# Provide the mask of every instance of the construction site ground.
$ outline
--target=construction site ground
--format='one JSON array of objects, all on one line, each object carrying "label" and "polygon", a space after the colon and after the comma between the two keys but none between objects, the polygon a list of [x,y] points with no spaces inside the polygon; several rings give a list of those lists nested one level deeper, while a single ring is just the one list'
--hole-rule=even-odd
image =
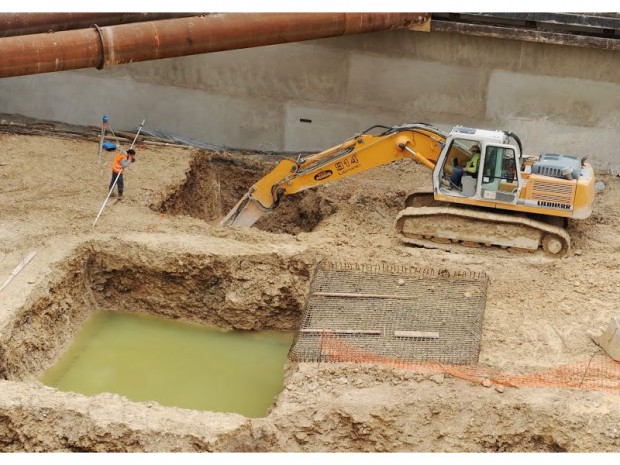
[{"label": "construction site ground", "polygon": [[238,329],[297,328],[313,267],[321,260],[363,263],[378,263],[487,272],[489,278],[479,360],[481,366],[506,373],[528,373],[578,363],[601,352],[586,331],[604,326],[618,313],[617,290],[620,285],[620,178],[605,172],[597,175],[607,186],[597,197],[591,218],[569,223],[573,251],[563,258],[491,248],[447,252],[401,245],[394,231],[394,220],[409,192],[430,190],[431,172],[406,159],[290,198],[252,229],[224,229],[217,223],[254,181],[275,165],[274,157],[247,153],[218,152],[138,142],[136,163],[126,172],[124,200],[108,205],[94,229],[92,225],[107,193],[112,153],[99,158],[97,137],[14,134],[5,129],[0,135],[0,283],[31,250],[38,253],[0,294],[0,451],[458,451],[620,451],[620,395],[616,392],[557,387],[491,386],[442,374],[424,374],[379,363],[288,363],[283,389],[267,417],[251,419],[235,414],[192,411],[133,401],[112,393],[88,397],[43,386],[36,379],[67,346],[73,334],[94,307],[140,311]]}]

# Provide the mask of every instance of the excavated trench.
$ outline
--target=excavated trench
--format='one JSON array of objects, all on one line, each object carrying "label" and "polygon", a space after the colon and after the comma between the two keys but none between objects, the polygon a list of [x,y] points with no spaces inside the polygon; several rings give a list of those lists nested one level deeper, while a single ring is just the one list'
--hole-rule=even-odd
[{"label": "excavated trench", "polygon": [[[225,254],[179,252],[137,243],[88,241],[75,250],[69,258],[56,265],[48,284],[32,294],[26,303],[3,328],[0,344],[0,380],[4,380],[0,402],[0,451],[41,451],[64,450],[78,451],[209,450],[256,450],[257,446],[246,445],[249,419],[235,413],[191,412],[189,418],[198,417],[197,424],[185,425],[190,411],[161,406],[152,402],[135,403],[116,394],[101,394],[91,397],[55,390],[39,383],[40,376],[64,354],[78,331],[93,314],[101,310],[129,312],[186,321],[231,330],[259,331],[266,330],[294,331],[298,326],[314,263],[309,259],[280,252],[249,250]],[[10,399],[13,392],[18,398],[17,404]],[[171,422],[178,424],[170,429]]]},{"label": "excavated trench", "polygon": [[[276,165],[278,160],[274,158],[268,160],[263,156],[236,156],[220,152],[199,151],[192,161],[185,180],[177,187],[161,202],[153,207],[156,211],[176,215],[186,215],[209,222],[219,220],[225,216],[253,184],[273,169]],[[296,235],[301,232],[310,232],[325,218],[337,212],[334,203],[317,190],[309,190],[283,199],[279,206],[277,216],[265,215],[253,227],[270,232]]]},{"label": "excavated trench", "polygon": [[124,245],[113,247],[94,242],[80,247],[61,267],[61,276],[52,282],[48,290],[32,296],[29,302],[16,317],[10,331],[4,332],[4,338],[0,343],[0,378],[15,381],[32,380],[48,368],[71,341],[76,331],[95,310],[110,310],[141,313],[230,329],[258,331],[270,329],[279,330],[294,330],[298,325],[312,270],[311,264],[299,258],[281,256],[277,254],[258,254],[227,256],[208,255],[202,256],[185,253],[167,254],[138,245]]}]

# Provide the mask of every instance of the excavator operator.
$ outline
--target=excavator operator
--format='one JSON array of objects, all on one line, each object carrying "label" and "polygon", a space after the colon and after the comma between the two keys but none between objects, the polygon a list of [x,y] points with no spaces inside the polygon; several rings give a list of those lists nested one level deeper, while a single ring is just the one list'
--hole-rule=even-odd
[{"label": "excavator operator", "polygon": [[466,164],[464,168],[459,166],[455,166],[450,177],[450,181],[452,186],[457,188],[462,189],[462,185],[461,181],[464,174],[466,173],[474,177],[478,176],[477,175],[478,169],[481,153],[480,147],[477,143],[470,148],[472,155]]}]

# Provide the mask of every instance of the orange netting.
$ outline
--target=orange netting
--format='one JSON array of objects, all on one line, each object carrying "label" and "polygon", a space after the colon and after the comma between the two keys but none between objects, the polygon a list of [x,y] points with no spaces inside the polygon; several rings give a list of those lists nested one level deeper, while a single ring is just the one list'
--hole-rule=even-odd
[{"label": "orange netting", "polygon": [[497,385],[517,387],[543,387],[566,388],[620,393],[620,363],[604,355],[593,355],[570,364],[526,374],[511,374],[474,365],[462,365],[442,364],[434,361],[424,362],[410,362],[379,355],[354,347],[332,334],[322,334],[321,339],[321,352],[327,362],[348,362],[380,364],[413,371],[417,373],[430,375],[442,373],[457,378],[479,383],[486,379]]}]

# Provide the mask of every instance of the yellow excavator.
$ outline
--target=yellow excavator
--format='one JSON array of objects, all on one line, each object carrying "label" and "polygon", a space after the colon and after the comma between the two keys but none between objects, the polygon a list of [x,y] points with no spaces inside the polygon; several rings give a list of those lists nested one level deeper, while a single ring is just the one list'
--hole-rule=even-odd
[{"label": "yellow excavator", "polygon": [[222,226],[249,227],[263,215],[275,209],[283,197],[405,158],[410,158],[432,170],[433,192],[413,194],[406,199],[405,208],[398,213],[395,224],[401,242],[419,246],[452,250],[463,245],[473,247],[493,246],[521,250],[537,250],[541,248],[548,254],[559,256],[566,254],[570,247],[570,237],[566,231],[568,218],[585,219],[591,214],[595,195],[595,180],[593,168],[585,158],[556,154],[527,157],[522,155],[522,145],[518,136],[509,131],[495,131],[455,126],[447,136],[438,129],[423,123],[414,123],[394,127],[374,126],[330,149],[296,160],[284,159],[269,173],[253,185],[221,222]]}]

